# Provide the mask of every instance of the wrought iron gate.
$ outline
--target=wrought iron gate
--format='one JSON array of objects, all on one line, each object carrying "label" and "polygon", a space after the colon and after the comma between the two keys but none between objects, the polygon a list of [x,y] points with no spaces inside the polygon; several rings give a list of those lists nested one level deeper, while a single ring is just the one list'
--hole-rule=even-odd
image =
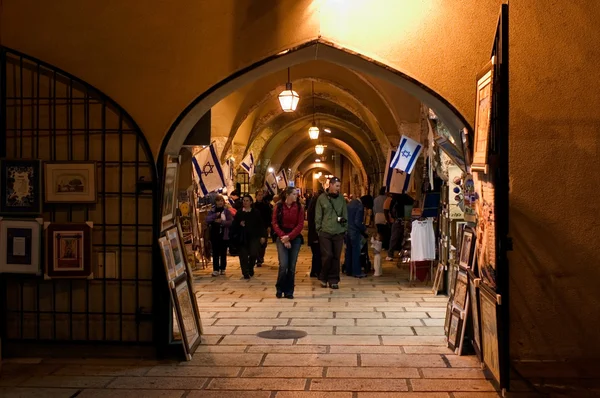
[{"label": "wrought iron gate", "polygon": [[[142,133],[131,117],[112,100],[88,84],[48,64],[7,48],[1,48],[0,157],[38,159],[46,161],[97,161],[97,180],[98,200],[95,205],[44,205],[44,221],[59,222],[94,222],[92,260],[93,280],[69,279],[44,280],[43,277],[0,274],[2,285],[2,312],[1,329],[3,341],[117,342],[142,344],[154,342],[153,317],[153,246],[156,224],[157,173],[151,151]],[[106,253],[114,253],[116,260],[115,272],[108,273],[99,263],[107,264]]]}]

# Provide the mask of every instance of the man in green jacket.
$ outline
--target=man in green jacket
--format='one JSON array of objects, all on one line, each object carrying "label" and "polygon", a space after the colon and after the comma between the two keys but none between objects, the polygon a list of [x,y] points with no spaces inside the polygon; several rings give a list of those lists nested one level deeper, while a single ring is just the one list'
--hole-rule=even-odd
[{"label": "man in green jacket", "polygon": [[339,194],[341,183],[339,178],[334,177],[330,180],[328,192],[321,195],[317,200],[315,212],[315,220],[316,230],[318,234],[321,252],[322,264],[321,272],[319,279],[322,287],[326,288],[328,284],[332,289],[339,289],[340,273],[340,258],[343,246],[343,242],[344,236],[347,230],[347,208],[345,199]]}]

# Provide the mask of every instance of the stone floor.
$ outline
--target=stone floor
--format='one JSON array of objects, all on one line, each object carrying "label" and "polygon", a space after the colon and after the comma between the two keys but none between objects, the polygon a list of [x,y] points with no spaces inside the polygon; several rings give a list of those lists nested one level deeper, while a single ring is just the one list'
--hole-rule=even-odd
[{"label": "stone floor", "polygon": [[[388,398],[396,397],[441,398],[485,398],[498,396],[490,382],[486,380],[475,357],[454,355],[445,345],[443,326],[446,298],[433,296],[429,288],[421,285],[410,286],[405,272],[391,262],[384,262],[384,276],[361,279],[342,277],[340,290],[322,289],[316,280],[309,278],[310,250],[304,245],[298,262],[294,300],[276,298],[274,286],[277,269],[275,245],[269,245],[265,266],[257,269],[252,280],[242,280],[237,258],[230,257],[226,276],[210,277],[210,268],[196,273],[196,288],[205,334],[203,342],[190,362],[172,363],[110,359],[57,359],[5,361],[0,386],[0,397],[133,397],[280,398]],[[258,332],[282,329],[304,331],[307,337],[289,340],[274,340],[257,337]]]}]

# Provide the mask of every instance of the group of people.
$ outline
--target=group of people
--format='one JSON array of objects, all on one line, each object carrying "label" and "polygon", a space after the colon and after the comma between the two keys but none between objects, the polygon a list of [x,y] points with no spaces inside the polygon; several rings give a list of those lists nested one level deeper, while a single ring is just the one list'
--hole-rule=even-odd
[{"label": "group of people", "polygon": [[[341,271],[347,275],[362,278],[366,276],[360,257],[367,238],[367,226],[364,221],[366,198],[352,199],[340,194],[341,180],[333,176],[326,191],[321,190],[313,197],[300,198],[295,188],[288,187],[272,200],[261,191],[256,192],[256,201],[249,195],[239,196],[237,191],[231,192],[232,206],[226,206],[224,196],[215,196],[215,204],[206,217],[210,230],[210,238],[213,250],[213,277],[224,275],[226,271],[228,246],[238,254],[243,278],[248,279],[254,277],[254,268],[262,266],[270,230],[277,246],[279,267],[276,289],[276,297],[293,298],[294,291],[296,263],[303,240],[302,232],[306,216],[308,223],[308,243],[312,252],[311,277],[318,278],[322,288],[339,289]],[[378,232],[370,239],[375,255],[375,275],[381,275],[380,253],[383,247],[389,249],[388,257],[393,257],[393,251],[400,236],[396,226],[396,207],[390,205],[384,188],[372,205]],[[344,242],[346,246],[345,262],[342,270],[341,258]],[[385,241],[391,225],[391,241]],[[306,213],[302,202],[307,203]],[[381,214],[385,219],[382,224]]]}]

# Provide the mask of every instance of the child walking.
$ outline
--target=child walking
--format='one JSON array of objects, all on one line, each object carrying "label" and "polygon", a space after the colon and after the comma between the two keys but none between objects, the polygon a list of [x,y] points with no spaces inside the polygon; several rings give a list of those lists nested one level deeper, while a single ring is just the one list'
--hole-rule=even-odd
[{"label": "child walking", "polygon": [[382,248],[382,238],[380,233],[376,233],[374,237],[371,238],[371,246],[374,251],[374,276],[382,276],[381,254]]}]

